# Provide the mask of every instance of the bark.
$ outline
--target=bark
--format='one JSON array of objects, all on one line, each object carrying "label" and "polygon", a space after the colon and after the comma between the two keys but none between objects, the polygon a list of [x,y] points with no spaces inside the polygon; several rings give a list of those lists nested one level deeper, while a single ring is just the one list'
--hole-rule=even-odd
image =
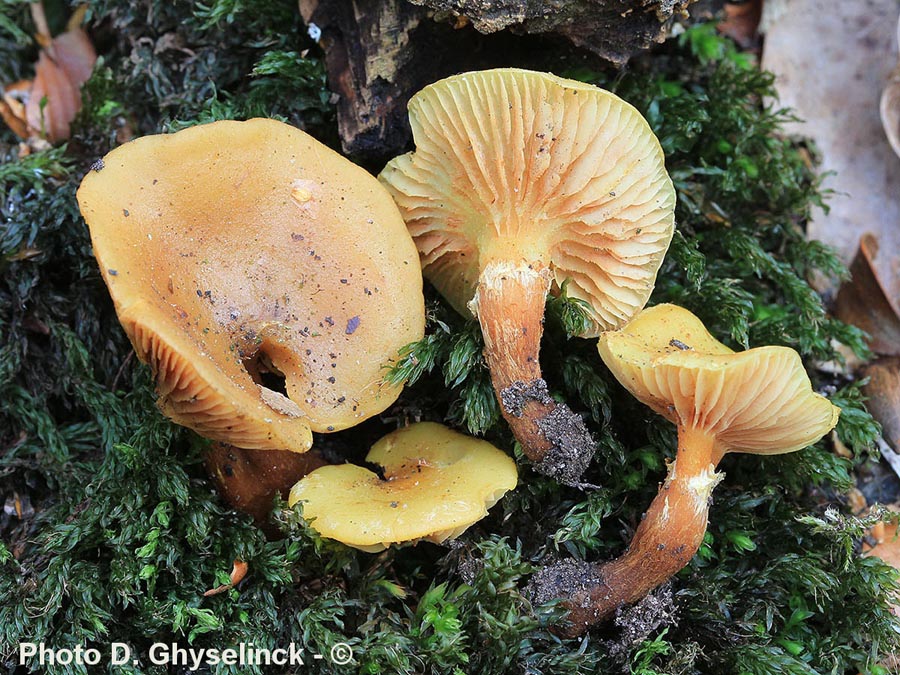
[{"label": "bark", "polygon": [[425,5],[436,11],[466,17],[480,33],[492,33],[506,28],[525,33],[556,33],[564,36],[578,46],[588,49],[614,64],[623,65],[631,55],[665,39],[674,19],[687,16],[687,8],[696,0],[528,0],[524,2],[520,0],[409,0],[416,4]]},{"label": "bark", "polygon": [[406,116],[406,103],[412,94],[427,83],[424,74],[414,64],[420,60],[421,47],[410,43],[410,35],[426,16],[426,10],[400,0],[299,0],[300,10],[304,21],[321,29],[320,45],[324,48],[330,89],[340,96],[337,106],[339,129],[344,152],[350,155],[376,158],[405,146],[409,137],[409,128]]},{"label": "bark", "polygon": [[[507,66],[545,68],[547,44],[556,52],[566,51],[563,37],[617,65],[625,63],[629,56],[664,39],[672,22],[696,0],[498,0],[298,0],[303,20],[321,30],[319,42],[325,53],[329,86],[339,97],[336,108],[343,152],[376,170],[389,159],[409,149],[410,135],[407,112],[408,99],[423,87],[449,75],[470,70]],[[549,36],[544,42],[523,38],[520,34],[541,34]]]}]

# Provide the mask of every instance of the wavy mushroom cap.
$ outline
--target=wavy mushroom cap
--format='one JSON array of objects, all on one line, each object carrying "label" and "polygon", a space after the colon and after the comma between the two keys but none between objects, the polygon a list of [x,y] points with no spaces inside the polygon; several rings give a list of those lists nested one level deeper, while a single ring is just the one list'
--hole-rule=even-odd
[{"label": "wavy mushroom cap", "polygon": [[[90,228],[94,251],[121,321],[140,358],[153,365],[162,408],[169,417],[207,437],[248,449],[308,449],[313,431],[330,431],[348,427],[382,411],[395,400],[401,389],[383,384],[383,370],[402,346],[424,335],[424,304],[415,248],[389,195],[372,176],[306,134],[281,122],[258,119],[244,122],[220,121],[171,134],[140,138],[111,152],[86,176],[78,192],[79,206]],[[283,374],[286,397],[275,383]]]},{"label": "wavy mushroom cap", "polygon": [[512,459],[489,443],[454,431],[439,424],[423,422],[396,431],[379,440],[366,457],[366,461],[384,467],[384,480],[368,469],[350,464],[325,466],[312,472],[295,485],[288,500],[291,506],[302,500],[304,518],[311,521],[311,527],[324,536],[365,551],[378,552],[391,544],[425,539],[437,543],[456,537],[487,514],[487,510],[517,484],[517,469]]},{"label": "wavy mushroom cap", "polygon": [[697,317],[681,307],[663,304],[645,310],[621,330],[603,334],[598,343],[599,354],[620,383],[643,403],[676,424],[701,429],[715,436],[723,451],[775,454],[796,451],[818,440],[837,423],[840,409],[813,391],[807,374],[797,353],[790,348],[773,346],[756,348],[736,353],[711,336]]},{"label": "wavy mushroom cap", "polygon": [[675,192],[665,167],[663,150],[646,121],[635,108],[604,89],[547,74],[514,69],[501,69],[460,74],[427,87],[413,97],[408,108],[417,151],[393,159],[379,176],[396,200],[419,250],[424,274],[460,312],[466,313],[480,273],[489,262],[541,262],[551,270],[557,289],[568,278],[567,294],[588,301],[593,326],[586,337],[623,324],[646,303],[673,233]]}]

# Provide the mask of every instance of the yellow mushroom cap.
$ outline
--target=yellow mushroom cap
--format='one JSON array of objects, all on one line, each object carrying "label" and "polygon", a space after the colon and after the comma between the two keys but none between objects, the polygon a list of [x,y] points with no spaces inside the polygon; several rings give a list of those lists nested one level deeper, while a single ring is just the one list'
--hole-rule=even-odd
[{"label": "yellow mushroom cap", "polygon": [[[383,384],[383,369],[402,346],[424,335],[424,303],[415,247],[390,196],[372,176],[301,131],[277,121],[258,119],[244,122],[222,121],[169,134],[141,138],[113,150],[86,176],[76,196],[90,229],[94,250],[120,320],[141,359],[151,364],[156,375],[161,409],[174,420],[210,438],[245,448],[307,450],[311,442],[311,431],[331,431],[347,427],[382,411],[396,399],[401,389]],[[283,373],[287,396],[260,384],[259,370]]]},{"label": "yellow mushroom cap", "polygon": [[646,303],[673,233],[675,192],[665,167],[663,150],[646,121],[635,108],[604,89],[549,74],[515,69],[499,69],[460,74],[426,87],[412,98],[408,108],[417,151],[393,159],[379,177],[395,198],[419,250],[424,274],[459,312],[466,313],[482,270],[490,263],[539,264],[550,269],[557,287],[569,278],[568,294],[588,302],[593,325],[585,337],[622,325]]},{"label": "yellow mushroom cap", "polygon": [[487,514],[487,510],[517,484],[517,469],[512,459],[489,443],[454,431],[437,423],[421,422],[382,437],[371,449],[365,460],[383,467],[385,480],[363,467],[347,464],[321,467],[300,480],[290,492],[289,505],[303,501],[303,515],[320,535],[366,551],[377,552],[391,544],[425,539],[437,543],[456,537]]},{"label": "yellow mushroom cap", "polygon": [[711,336],[697,317],[681,307],[664,304],[644,310],[620,331],[604,333],[598,343],[599,354],[615,376],[636,398],[676,424],[703,430],[715,436],[723,451],[775,454],[798,450],[816,441],[836,425],[841,410],[813,391],[808,376],[797,353],[790,348],[774,346],[756,348],[736,353]]}]

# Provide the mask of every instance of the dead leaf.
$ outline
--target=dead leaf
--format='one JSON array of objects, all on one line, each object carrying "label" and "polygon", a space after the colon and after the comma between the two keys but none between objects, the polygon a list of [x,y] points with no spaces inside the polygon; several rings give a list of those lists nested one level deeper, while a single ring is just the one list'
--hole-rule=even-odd
[{"label": "dead leaf", "polygon": [[230,577],[230,583],[205,591],[203,595],[207,597],[219,594],[231,589],[238,585],[247,574],[249,566],[246,562],[236,559],[233,564],[233,568]]},{"label": "dead leaf", "polygon": [[858,250],[850,268],[851,278],[842,284],[835,302],[835,313],[841,320],[854,325],[867,332],[870,336],[868,344],[875,353],[885,355],[900,355],[900,309],[897,302],[900,297],[900,278],[894,266],[877,266],[879,243],[875,235],[867,232],[861,237]]},{"label": "dead leaf", "polygon": [[[869,541],[862,541],[862,556],[875,556],[896,569],[900,569],[900,538],[898,538],[898,528],[896,522],[883,521],[878,523],[871,528],[868,534]],[[888,653],[880,663],[890,672],[897,672],[897,668],[900,667],[900,656],[896,653]],[[892,613],[896,616],[900,616],[900,607],[898,603],[900,599],[896,598],[891,606]]]},{"label": "dead leaf", "polygon": [[844,0],[823,6],[820,0],[766,0],[763,6],[763,26],[767,28],[761,65],[775,73],[779,99],[776,105],[793,108],[804,122],[788,125],[785,131],[813,138],[822,155],[822,171],[835,173],[825,177],[823,187],[834,190],[829,213],[815,212],[807,234],[836,248],[847,263],[853,258],[861,233],[871,230],[878,238],[884,253],[877,261],[879,276],[886,279],[888,270],[900,257],[900,163],[884,138],[878,107],[879,98],[896,61],[896,29],[900,6],[895,0]]},{"label": "dead leaf", "polygon": [[848,446],[841,441],[839,435],[834,431],[832,431],[830,436],[835,453],[840,457],[847,459],[852,459],[853,453]]},{"label": "dead leaf", "polygon": [[[891,75],[882,94],[880,105],[880,116],[885,133],[895,154],[900,158],[900,63],[898,63]],[[898,19],[897,30],[897,39],[900,44],[900,19]]]},{"label": "dead leaf", "polygon": [[26,119],[30,128],[51,142],[57,142],[67,139],[70,133],[70,124],[81,107],[80,87],[89,77],[96,59],[96,55],[88,37],[81,28],[71,32],[62,34],[52,41],[54,57],[50,55],[50,50],[42,50],[36,68],[35,78],[26,105]]},{"label": "dead leaf", "polygon": [[727,2],[724,7],[725,18],[717,24],[717,30],[732,39],[745,50],[758,46],[759,40],[758,29],[762,12],[762,0],[747,0],[743,2]]},{"label": "dead leaf", "polygon": [[15,134],[21,138],[28,138],[29,132],[25,110],[25,105],[33,82],[29,80],[22,80],[14,83],[4,88],[0,97],[0,116]]},{"label": "dead leaf", "polygon": [[32,8],[36,15],[35,22],[38,27],[38,41],[44,46],[39,55],[33,80],[18,82],[4,88],[0,105],[0,115],[15,134],[24,139],[41,138],[53,143],[65,140],[70,136],[70,124],[81,107],[81,87],[91,75],[97,56],[88,36],[80,27],[74,27],[49,41],[40,3],[33,3]]},{"label": "dead leaf", "polygon": [[896,451],[900,451],[900,357],[892,357],[879,360],[865,367],[860,374],[870,379],[863,389],[863,393],[869,398],[866,404],[868,410],[882,426],[882,433],[887,443]]},{"label": "dead leaf", "polygon": [[898,539],[897,524],[890,522],[880,522],[875,524],[869,532],[869,537],[874,541],[873,545],[864,541],[861,551],[866,555],[875,555],[894,567],[900,569],[900,537]]},{"label": "dead leaf", "polygon": [[864,494],[856,487],[850,489],[847,495],[848,500],[848,504],[853,514],[858,515],[863,513],[868,509],[868,504]]},{"label": "dead leaf", "polygon": [[7,260],[12,261],[24,261],[39,256],[42,252],[40,249],[25,247],[14,253],[7,256]]}]

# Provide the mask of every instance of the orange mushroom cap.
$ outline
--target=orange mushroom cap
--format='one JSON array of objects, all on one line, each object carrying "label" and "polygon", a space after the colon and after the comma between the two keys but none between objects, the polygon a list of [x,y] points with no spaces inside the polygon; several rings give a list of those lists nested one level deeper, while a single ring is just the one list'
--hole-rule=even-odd
[{"label": "orange mushroom cap", "polygon": [[786,347],[766,346],[735,353],[710,335],[699,319],[687,310],[674,305],[662,304],[645,310],[620,331],[604,334],[597,344],[601,357],[619,381],[638,399],[679,426],[698,430],[715,438],[722,452],[734,451],[761,454],[776,454],[796,451],[818,440],[837,423],[840,409],[812,390],[809,378],[796,351]]},{"label": "orange mushroom cap", "polygon": [[583,338],[625,323],[646,303],[673,233],[675,193],[666,171],[662,149],[645,120],[631,105],[597,87],[547,74],[515,69],[499,69],[455,75],[427,87],[410,99],[409,114],[417,151],[391,160],[379,177],[393,194],[419,250],[424,274],[459,312],[473,314],[480,323],[485,345],[484,354],[503,416],[536,470],[568,483],[577,483],[590,461],[594,444],[579,415],[552,399],[540,372],[539,353],[547,292],[558,292],[566,281],[568,294],[585,301],[590,321]]},{"label": "orange mushroom cap", "polygon": [[491,263],[514,269],[517,265],[539,263],[548,268],[558,289],[569,278],[568,293],[587,302],[592,325],[585,338],[625,323],[646,303],[673,233],[675,192],[665,168],[664,153],[648,124],[636,109],[611,93],[594,86],[548,74],[516,69],[498,69],[457,75],[426,87],[411,99],[408,109],[417,151],[391,160],[380,176],[399,205],[419,249],[424,274],[460,313],[467,313],[482,271]]},{"label": "orange mushroom cap", "polygon": [[[400,388],[383,383],[383,370],[402,346],[423,336],[424,304],[415,248],[389,195],[369,174],[299,130],[277,121],[257,119],[244,122],[222,121],[166,135],[141,138],[111,151],[85,178],[77,194],[81,210],[90,228],[94,251],[122,323],[140,358],[153,366],[162,409],[169,417],[209,438],[249,449],[309,449],[312,431],[333,431],[351,426],[387,408],[399,394]],[[259,373],[267,371],[283,375],[286,396],[264,385]]]},{"label": "orange mushroom cap", "polygon": [[814,442],[835,426],[840,410],[814,391],[797,353],[786,347],[763,347],[736,353],[713,338],[695,315],[675,305],[659,305],[644,311],[619,331],[604,333],[597,344],[601,357],[621,384],[643,403],[678,425],[678,450],[658,494],[645,513],[626,551],[618,558],[599,565],[565,561],[548,566],[534,576],[535,598],[541,601],[563,595],[570,624],[559,631],[568,636],[577,635],[610,616],[619,606],[638,600],[683,568],[697,551],[706,533],[710,495],[723,476],[715,470],[726,451],[770,454],[796,451]]}]

